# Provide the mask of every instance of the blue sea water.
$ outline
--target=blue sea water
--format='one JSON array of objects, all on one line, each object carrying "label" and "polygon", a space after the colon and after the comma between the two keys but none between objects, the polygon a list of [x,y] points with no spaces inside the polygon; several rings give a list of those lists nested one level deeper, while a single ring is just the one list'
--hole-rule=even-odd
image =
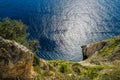
[{"label": "blue sea water", "polygon": [[82,60],[82,55],[81,46],[89,43],[102,40],[107,39],[120,34],[120,0],[0,0],[0,18],[3,18],[8,17],[14,19],[22,20],[23,22],[29,26],[28,31],[31,35],[30,34],[29,39],[38,39],[40,42],[41,48],[38,54],[37,54],[40,58],[49,59],[47,60],[56,59],[63,59],[67,60],[78,61]]}]

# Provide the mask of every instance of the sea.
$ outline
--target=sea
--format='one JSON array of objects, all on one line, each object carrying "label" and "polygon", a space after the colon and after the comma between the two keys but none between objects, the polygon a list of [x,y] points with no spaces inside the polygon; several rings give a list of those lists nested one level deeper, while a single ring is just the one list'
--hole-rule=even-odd
[{"label": "sea", "polygon": [[81,61],[83,58],[81,46],[94,42],[104,40],[115,36],[120,35],[120,0],[0,0],[0,18],[2,19],[7,17],[13,19],[20,20],[25,24],[29,25],[27,32],[31,35],[27,38],[32,40],[35,39],[39,40],[39,43],[41,47],[38,52],[37,55],[41,58],[48,60],[55,60],[59,59],[73,61]]}]

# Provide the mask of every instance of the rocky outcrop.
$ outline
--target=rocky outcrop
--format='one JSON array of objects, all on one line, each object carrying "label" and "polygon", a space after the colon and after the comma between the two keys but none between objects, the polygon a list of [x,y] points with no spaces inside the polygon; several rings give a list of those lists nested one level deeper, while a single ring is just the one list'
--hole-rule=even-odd
[{"label": "rocky outcrop", "polygon": [[14,41],[6,40],[0,37],[0,79],[6,79],[10,80],[8,79],[12,80],[10,79],[15,80],[13,79],[18,80],[27,80],[34,79],[35,74],[33,68],[33,53],[25,47],[19,44]]},{"label": "rocky outcrop", "polygon": [[[85,57],[89,59],[79,62],[71,62],[63,60],[53,60],[51,61],[40,59],[34,55],[33,54],[32,52],[25,47],[19,44],[14,41],[4,39],[0,37],[0,80],[120,80],[120,68],[117,66],[120,66],[120,36],[118,36],[113,38],[99,42],[94,43],[81,47],[83,48],[84,60],[85,58]],[[91,58],[88,58],[89,57]]]},{"label": "rocky outcrop", "polygon": [[[103,55],[102,60],[103,58],[103,57],[108,56],[109,56],[110,60],[114,59],[112,58],[118,59],[116,57],[120,56],[116,54],[120,53],[120,46],[119,48],[120,42],[120,36],[117,36],[103,41],[93,43],[83,46],[82,47],[83,56],[84,58],[83,57],[84,60],[88,58],[93,55],[94,56],[96,56],[92,54],[97,54],[98,55],[99,53],[99,57],[97,56],[95,57],[101,58],[100,57],[100,55]],[[109,55],[111,54],[111,56],[112,54],[111,59]],[[113,56],[114,54],[114,58]],[[105,59],[107,59],[106,57]],[[93,61],[93,58],[92,59]]]},{"label": "rocky outcrop", "polygon": [[93,43],[88,45],[82,46],[83,60],[87,59],[89,57],[95,53],[95,52],[100,50],[105,46],[106,42],[104,41],[99,42]]}]

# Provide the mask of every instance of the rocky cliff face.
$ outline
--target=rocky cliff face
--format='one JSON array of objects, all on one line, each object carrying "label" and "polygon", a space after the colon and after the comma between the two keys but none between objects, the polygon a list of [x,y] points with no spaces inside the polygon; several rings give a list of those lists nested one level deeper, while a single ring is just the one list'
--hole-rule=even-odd
[{"label": "rocky cliff face", "polygon": [[88,45],[82,46],[83,60],[87,59],[89,57],[95,53],[96,52],[100,50],[105,46],[106,42],[104,41],[99,42],[93,43]]},{"label": "rocky cliff face", "polygon": [[[119,48],[120,42],[120,36],[116,36],[116,37],[106,40],[98,42],[93,43],[83,46],[82,47],[83,54],[84,60],[88,58],[94,54],[104,55],[103,54],[105,55],[107,56],[108,53],[109,54],[118,56],[117,53],[120,53],[120,46]],[[97,56],[95,56],[98,57],[99,59],[100,55],[99,57]],[[101,57],[103,58],[105,56]],[[111,55],[108,55],[109,56]]]},{"label": "rocky cliff face", "polygon": [[120,36],[118,36],[113,38],[99,42],[94,43],[84,46],[83,45],[83,50],[84,56],[88,57],[87,58],[86,60],[79,62],[73,62],[62,60],[58,60],[48,61],[37,58],[32,52],[25,47],[19,44],[14,41],[6,40],[0,37],[0,80],[2,79],[11,80],[120,80],[120,66]]},{"label": "rocky cliff face", "polygon": [[[87,59],[78,63],[76,62],[72,62],[61,60],[56,60],[45,62],[47,61],[40,61],[40,64],[37,66],[35,66],[35,69],[38,74],[39,74],[38,77],[39,80],[120,80],[120,68],[117,66],[120,66],[120,36],[119,36],[106,40],[94,43],[89,44],[85,46],[83,46],[83,52],[85,57],[86,55]],[[41,77],[42,76],[44,77]]]},{"label": "rocky cliff face", "polygon": [[19,44],[14,41],[6,40],[0,37],[0,79],[15,79],[26,80],[30,80],[30,78],[34,78],[34,74],[35,74],[33,70],[33,53],[25,47]]},{"label": "rocky cliff face", "polygon": [[118,62],[119,64],[120,56],[120,36],[116,36],[116,37],[106,40],[103,41],[90,44],[83,47],[82,46],[83,50],[83,54],[85,58],[84,59],[87,57],[89,59],[84,61],[87,62],[94,64],[93,63],[99,64],[103,64],[107,63],[105,64],[110,63],[110,64],[113,63],[117,63]]},{"label": "rocky cliff face", "polygon": [[[89,59],[85,61],[87,62],[99,64],[108,64],[109,62],[109,64],[113,63],[115,65],[120,64],[118,64],[120,59],[120,36],[116,36],[116,37],[110,39],[95,43],[89,45],[93,45],[91,46],[85,47],[85,50],[83,47],[84,53],[82,54],[87,55],[87,57],[89,57],[89,55],[92,55],[90,58],[87,58]],[[96,46],[97,44],[97,48]],[[86,54],[90,54],[88,55]]]}]

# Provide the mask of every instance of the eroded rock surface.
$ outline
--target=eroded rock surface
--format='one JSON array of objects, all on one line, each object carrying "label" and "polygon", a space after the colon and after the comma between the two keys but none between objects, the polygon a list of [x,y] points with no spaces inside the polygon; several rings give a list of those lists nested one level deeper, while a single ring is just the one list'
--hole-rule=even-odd
[{"label": "eroded rock surface", "polygon": [[100,41],[102,42],[98,42],[91,44],[83,46],[82,47],[83,56],[83,60],[87,59],[89,57],[95,53],[95,52],[100,50],[105,46],[106,42],[104,41]]},{"label": "eroded rock surface", "polygon": [[6,40],[0,37],[0,78],[3,79],[15,79],[24,80],[28,80],[33,79],[35,75],[33,74],[35,74],[33,68],[33,53],[25,47],[19,44],[14,41]]}]

